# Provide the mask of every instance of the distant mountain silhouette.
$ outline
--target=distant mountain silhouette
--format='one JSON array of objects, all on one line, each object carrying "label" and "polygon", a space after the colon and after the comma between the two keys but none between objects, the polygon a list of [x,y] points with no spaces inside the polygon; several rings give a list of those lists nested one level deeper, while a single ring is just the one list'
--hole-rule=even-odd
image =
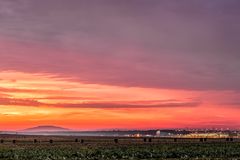
[{"label": "distant mountain silhouette", "polygon": [[70,131],[70,129],[60,127],[56,126],[36,126],[38,127],[28,128],[21,131],[22,132],[57,132]]}]

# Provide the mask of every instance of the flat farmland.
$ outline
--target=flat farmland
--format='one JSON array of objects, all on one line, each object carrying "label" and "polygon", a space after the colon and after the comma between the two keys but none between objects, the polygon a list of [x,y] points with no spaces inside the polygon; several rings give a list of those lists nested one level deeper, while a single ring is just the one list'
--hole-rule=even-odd
[{"label": "flat farmland", "polygon": [[240,159],[240,144],[239,139],[232,139],[228,138],[218,139],[204,139],[195,138],[197,139],[165,138],[159,138],[149,137],[145,138],[111,137],[82,137],[60,136],[34,136],[12,135],[0,135],[0,159],[11,160],[15,159],[24,160],[67,160],[67,159],[71,160],[90,159],[94,160],[117,159],[121,160],[128,159],[136,160],[143,159],[216,159]]}]

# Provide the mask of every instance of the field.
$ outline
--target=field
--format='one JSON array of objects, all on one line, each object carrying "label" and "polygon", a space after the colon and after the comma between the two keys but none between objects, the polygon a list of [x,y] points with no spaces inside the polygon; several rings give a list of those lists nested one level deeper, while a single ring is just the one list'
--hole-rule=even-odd
[{"label": "field", "polygon": [[64,137],[34,136],[14,136],[2,135],[0,144],[0,159],[7,160],[15,159],[22,160],[73,160],[88,159],[93,160],[130,159],[134,160],[145,159],[150,159],[154,160],[161,159],[234,159],[240,159],[240,142],[236,139],[188,139],[156,138],[139,138],[93,137]]}]

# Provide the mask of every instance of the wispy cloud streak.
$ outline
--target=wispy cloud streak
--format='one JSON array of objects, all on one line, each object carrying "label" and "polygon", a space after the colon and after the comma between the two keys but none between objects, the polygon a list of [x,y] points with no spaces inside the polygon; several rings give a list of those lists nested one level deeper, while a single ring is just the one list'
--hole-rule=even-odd
[{"label": "wispy cloud streak", "polygon": [[[110,102],[112,101],[106,102],[97,102],[77,103],[47,103],[41,102],[37,100],[32,99],[6,98],[0,98],[0,105],[7,106],[20,106],[24,107],[28,106],[37,107],[51,107],[70,108],[96,108],[100,109],[115,108],[126,108],[124,109],[133,108],[162,108],[167,107],[165,108],[186,107],[196,107],[200,105],[202,103],[198,102],[180,102],[182,101],[176,102],[177,101],[169,102],[162,102],[160,101],[156,103],[156,101],[144,101],[145,104],[142,104],[138,102],[140,101],[134,102],[136,101],[128,102]],[[154,103],[154,104],[151,103],[155,102]]]}]

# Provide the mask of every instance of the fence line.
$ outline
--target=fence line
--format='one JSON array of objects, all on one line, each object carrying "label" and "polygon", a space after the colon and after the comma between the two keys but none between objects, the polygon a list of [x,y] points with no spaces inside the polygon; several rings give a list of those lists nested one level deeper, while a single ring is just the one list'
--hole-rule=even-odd
[{"label": "fence line", "polygon": [[215,143],[221,142],[223,143],[240,142],[240,138],[153,138],[149,137],[137,138],[120,138],[112,137],[104,138],[100,137],[98,138],[94,137],[96,138],[87,137],[89,138],[61,139],[63,140],[57,139],[53,139],[49,138],[41,139],[34,138],[33,140],[25,140],[20,138],[12,139],[0,139],[0,144],[10,144],[8,143],[17,144],[25,144],[29,143],[38,144],[42,143],[46,144],[47,143],[51,144],[64,143],[77,143],[81,144],[98,143],[116,143],[114,144],[123,143],[121,144],[128,143],[144,143],[142,144],[151,143],[155,143],[153,144],[160,143],[210,143],[217,142]]}]

